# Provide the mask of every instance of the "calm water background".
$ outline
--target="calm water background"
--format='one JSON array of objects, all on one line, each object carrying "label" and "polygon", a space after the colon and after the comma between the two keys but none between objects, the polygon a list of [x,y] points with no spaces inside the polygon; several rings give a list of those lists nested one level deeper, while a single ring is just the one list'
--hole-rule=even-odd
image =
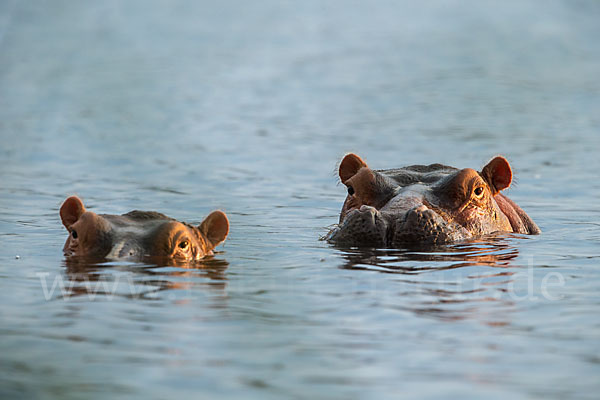
[{"label": "calm water background", "polygon": [[[0,398],[166,398],[183,397],[306,398],[596,398],[600,389],[600,178],[600,3],[593,1],[395,1],[259,2],[127,1],[5,1],[0,5]],[[359,152],[375,169],[436,162],[477,169],[497,153],[508,156],[518,180],[508,192],[538,223],[544,232],[540,237],[502,237],[428,250],[337,249],[319,239],[336,220],[346,191],[336,180],[336,164],[347,151]],[[59,204],[72,193],[81,196],[91,211],[121,214],[132,209],[156,210],[196,224],[213,208],[225,209],[231,220],[230,237],[215,258],[192,268],[117,262],[94,265],[68,264],[61,253],[66,234],[58,216]]]}]

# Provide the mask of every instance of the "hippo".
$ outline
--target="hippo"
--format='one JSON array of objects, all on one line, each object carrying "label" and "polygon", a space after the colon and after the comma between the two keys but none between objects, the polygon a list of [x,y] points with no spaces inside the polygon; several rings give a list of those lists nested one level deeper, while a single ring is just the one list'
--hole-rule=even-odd
[{"label": "hippo", "polygon": [[419,244],[434,245],[466,240],[497,232],[511,232],[536,235],[542,232],[531,218],[516,204],[500,192],[510,186],[512,179],[512,172],[508,161],[502,156],[495,157],[479,171],[470,168],[460,169],[440,164],[422,165],[413,165],[397,169],[373,170],[356,154],[350,153],[343,158],[339,166],[339,178],[347,188],[348,193],[340,213],[339,222],[324,238],[331,243],[350,246],[370,246],[395,248],[409,244]]},{"label": "hippo", "polygon": [[97,214],[86,210],[81,199],[73,196],[66,199],[60,209],[60,217],[69,234],[63,249],[65,256],[90,256],[110,259],[131,258],[142,258],[148,256],[155,256],[184,261],[194,261],[213,254],[213,249],[227,238],[229,227],[228,217],[221,211],[213,211],[197,227],[174,219],[157,212],[135,210],[122,215]]}]

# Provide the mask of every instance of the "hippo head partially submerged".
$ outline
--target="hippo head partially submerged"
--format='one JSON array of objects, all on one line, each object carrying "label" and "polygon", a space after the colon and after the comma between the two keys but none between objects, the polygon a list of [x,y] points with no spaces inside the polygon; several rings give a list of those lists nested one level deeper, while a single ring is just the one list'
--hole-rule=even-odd
[{"label": "hippo head partially submerged", "polygon": [[512,173],[508,160],[499,156],[493,159],[479,172],[471,168],[459,169],[439,164],[418,165],[386,170],[373,170],[356,154],[347,154],[339,166],[339,175],[342,182],[347,187],[348,193],[340,214],[339,224],[325,237],[331,242],[339,244],[357,246],[361,245],[395,247],[409,243],[437,244],[463,240],[500,231],[539,235],[540,229],[522,209],[500,192],[511,184]]},{"label": "hippo head partially submerged", "polygon": [[65,256],[87,256],[104,257],[109,259],[124,258],[141,258],[147,256],[167,257],[183,261],[198,260],[207,255],[213,254],[212,250],[226,238],[229,228],[229,221],[222,211],[215,211],[208,215],[198,227],[172,219],[158,212],[134,211],[121,215],[97,214],[86,210],[81,200],[77,196],[67,198],[59,210],[63,224],[70,233],[64,247]]}]

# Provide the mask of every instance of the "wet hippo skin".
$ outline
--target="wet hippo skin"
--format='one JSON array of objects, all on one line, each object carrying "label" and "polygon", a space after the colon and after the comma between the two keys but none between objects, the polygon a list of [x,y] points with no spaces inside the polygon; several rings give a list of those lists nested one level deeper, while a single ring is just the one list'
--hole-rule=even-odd
[{"label": "wet hippo skin", "polygon": [[212,211],[198,227],[178,221],[158,212],[134,211],[121,215],[97,214],[86,210],[81,200],[74,196],[65,200],[60,209],[60,216],[64,225],[69,232],[69,236],[64,246],[65,256],[93,256],[111,259],[120,258],[139,258],[147,256],[160,256],[185,261],[199,260],[205,256],[213,254],[213,249],[226,239],[229,229],[229,224],[226,214],[220,211]]},{"label": "wet hippo skin", "polygon": [[494,158],[479,171],[470,168],[460,169],[439,164],[406,166],[402,168],[383,170],[373,170],[356,154],[347,154],[339,165],[339,175],[342,183],[347,187],[348,193],[341,211],[338,225],[330,231],[326,238],[330,242],[345,245],[358,246],[362,245],[394,247],[409,243],[440,244],[468,239],[496,232],[512,232],[526,234],[539,234],[540,230],[530,217],[514,202],[500,192],[510,186],[512,179],[512,171],[507,160],[500,156]]}]

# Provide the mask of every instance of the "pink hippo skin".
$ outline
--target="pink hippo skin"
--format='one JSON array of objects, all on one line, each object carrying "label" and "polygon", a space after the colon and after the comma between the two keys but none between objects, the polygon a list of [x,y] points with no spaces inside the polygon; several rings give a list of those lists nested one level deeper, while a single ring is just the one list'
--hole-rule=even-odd
[{"label": "pink hippo skin", "polygon": [[183,261],[198,260],[207,255],[213,254],[212,250],[226,239],[229,229],[229,221],[222,211],[215,211],[208,215],[198,227],[177,221],[158,212],[134,211],[121,215],[96,214],[86,210],[81,200],[77,196],[67,198],[59,210],[63,224],[70,233],[63,248],[66,256],[87,256],[104,257],[109,259],[128,258],[139,258],[147,256],[161,256]]},{"label": "pink hippo skin", "polygon": [[516,204],[499,192],[511,185],[512,173],[508,160],[500,156],[494,158],[479,172],[473,169],[458,169],[440,164],[418,165],[386,170],[373,170],[356,154],[347,154],[339,166],[339,177],[349,191],[340,214],[339,224],[326,235],[326,240],[340,245],[397,247],[409,243],[438,244],[464,240],[496,232],[513,232],[525,234],[540,234],[540,230],[530,217]]}]

